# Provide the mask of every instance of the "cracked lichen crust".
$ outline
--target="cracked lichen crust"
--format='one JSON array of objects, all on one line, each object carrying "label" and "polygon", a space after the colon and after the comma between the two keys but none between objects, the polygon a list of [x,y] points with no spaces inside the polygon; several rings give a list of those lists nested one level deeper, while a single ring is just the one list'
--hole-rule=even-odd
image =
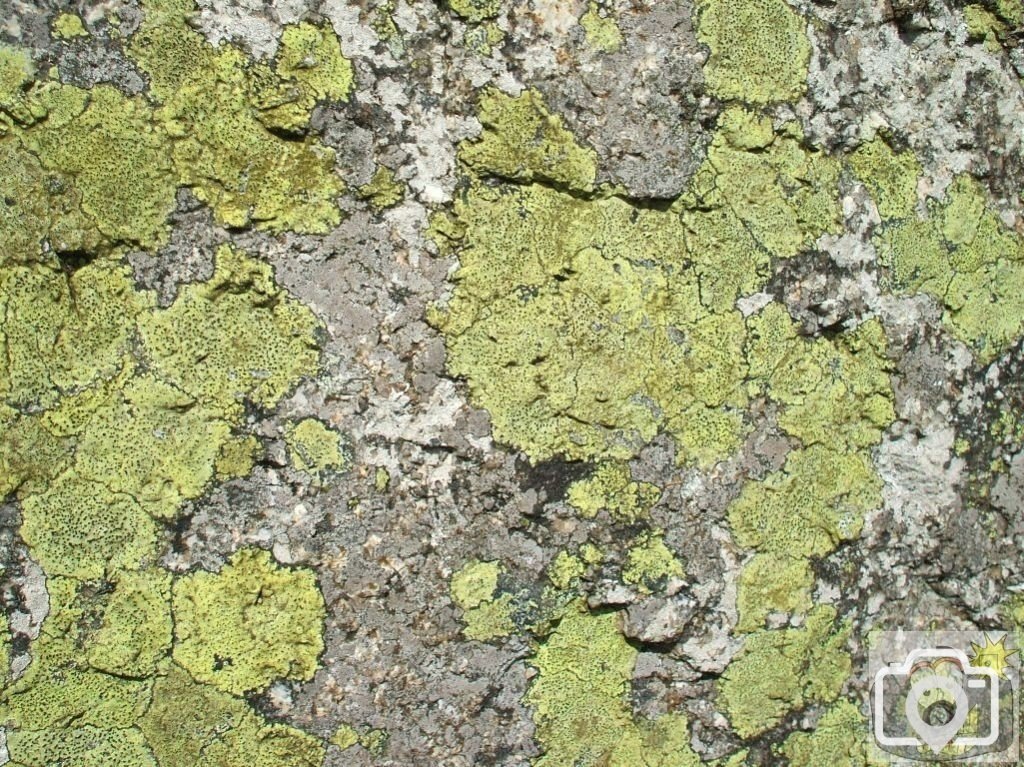
[{"label": "cracked lichen crust", "polygon": [[324,646],[322,637],[325,606],[313,574],[307,570],[290,570],[276,565],[268,552],[261,550],[242,550],[233,555],[218,573],[200,571],[180,578],[174,583],[173,606],[175,634],[174,657],[197,681],[207,683],[227,692],[240,694],[265,688],[274,678],[308,680],[314,672]]},{"label": "cracked lichen crust", "polygon": [[634,719],[629,703],[630,682],[638,653],[619,632],[617,615],[613,613],[591,614],[582,602],[574,601],[565,608],[557,627],[539,647],[530,663],[539,671],[525,698],[533,706],[538,738],[544,753],[533,763],[539,767],[560,767],[571,764],[581,767],[695,767],[701,762],[689,745],[690,738],[687,720],[681,714],[667,714],[653,721]]},{"label": "cracked lichen crust", "polygon": [[640,534],[627,553],[622,576],[625,583],[635,586],[643,593],[651,593],[671,579],[678,579],[684,577],[684,567],[665,543],[663,533],[659,531],[651,531]]},{"label": "cracked lichen crust", "polygon": [[231,414],[239,414],[246,403],[268,408],[279,400],[301,374],[315,370],[319,356],[316,332],[321,326],[309,310],[275,285],[270,267],[231,247],[224,246],[217,250],[215,272],[210,281],[185,286],[172,306],[146,314],[140,324],[141,335],[155,368],[168,380],[199,401]]},{"label": "cracked lichen crust", "polygon": [[957,176],[947,191],[945,200],[931,204],[925,219],[915,215],[891,220],[874,237],[881,263],[888,268],[888,285],[899,294],[926,293],[936,298],[943,306],[943,323],[954,336],[969,346],[981,363],[988,363],[1015,342],[1024,329],[1024,238],[1003,224],[988,204],[986,195],[980,184],[969,176]]},{"label": "cracked lichen crust", "polygon": [[851,660],[844,648],[852,628],[849,624],[836,624],[836,611],[832,606],[818,606],[808,613],[805,625],[799,628],[760,631],[748,636],[740,653],[728,666],[719,685],[723,705],[736,732],[743,738],[752,737],[777,724],[785,714],[813,702],[830,702],[838,696],[851,671]]},{"label": "cracked lichen crust", "polygon": [[462,633],[468,638],[485,641],[509,635],[515,628],[512,619],[514,600],[511,594],[496,594],[501,570],[498,562],[472,560],[451,576],[450,589],[452,600],[463,612],[462,618],[466,625]]},{"label": "cracked lichen crust", "polygon": [[726,100],[740,100],[754,104],[797,100],[805,91],[811,48],[806,32],[807,21],[783,0],[700,0],[697,5],[697,37],[710,48],[710,56],[703,70],[708,90],[717,97]]},{"label": "cracked lichen crust", "polygon": [[511,97],[495,89],[488,89],[479,97],[478,114],[484,129],[480,138],[462,143],[460,150],[460,160],[476,171],[524,181],[542,181],[581,191],[592,191],[596,174],[596,153],[578,145],[573,135],[563,126],[562,119],[548,111],[539,92],[527,89],[519,97]]},{"label": "cracked lichen crust", "polygon": [[845,699],[841,699],[832,704],[821,717],[811,732],[795,732],[782,743],[778,750],[789,762],[792,767],[813,767],[826,764],[835,767],[864,767],[867,763],[865,743],[868,737],[866,720],[857,705]]},{"label": "cracked lichen crust", "polygon": [[455,205],[456,223],[445,230],[461,246],[455,293],[445,312],[435,312],[431,318],[447,337],[449,372],[467,378],[474,401],[490,412],[496,438],[524,450],[535,462],[560,454],[571,459],[629,459],[661,429],[675,437],[680,459],[709,466],[737,450],[745,431],[747,363],[743,353],[748,331],[735,305],[736,298],[764,286],[772,257],[789,257],[809,247],[817,236],[838,227],[838,162],[802,148],[798,131],[788,126],[776,132],[769,122],[739,108],[724,114],[709,155],[687,192],[667,210],[650,209],[605,193],[589,195],[566,191],[575,175],[568,169],[545,176],[560,189],[537,182],[495,187],[480,180],[479,174],[536,182],[541,177],[529,157],[571,156],[560,126],[551,138],[494,120],[480,142],[463,144],[459,154],[471,176],[471,185]]},{"label": "cracked lichen crust", "polygon": [[[75,764],[171,764],[173,757],[156,739],[179,751],[187,735],[177,729],[158,736],[139,724],[171,655],[172,591],[187,593],[194,575],[172,590],[172,576],[155,565],[164,545],[161,522],[176,517],[183,503],[207,490],[234,445],[244,454],[229,462],[232,471],[248,471],[256,444],[244,421],[245,405],[274,406],[318,361],[316,316],[274,285],[269,268],[227,247],[219,252],[213,279],[187,288],[168,309],[157,308],[151,293],[136,290],[126,266],[114,257],[100,255],[70,271],[51,259],[15,258],[0,263],[0,306],[5,321],[0,329],[0,430],[1,492],[21,500],[21,536],[47,576],[50,610],[39,638],[30,645],[31,666],[0,698],[12,762],[21,765],[49,764],[55,753]],[[250,573],[243,586],[289,623],[283,641],[301,643],[308,652],[295,659],[255,608],[233,628],[241,632],[252,618],[262,627],[244,639],[210,618],[174,653],[201,667],[211,652],[238,656],[223,685],[260,687],[277,676],[306,677],[314,670],[322,643],[323,602],[311,572],[264,568]],[[304,743],[307,756],[322,752],[322,744],[292,728],[267,724],[242,701],[231,699],[251,724],[230,736],[228,751],[245,755],[241,762],[184,760],[184,764],[320,764],[291,751],[294,743]],[[202,605],[202,588],[195,600],[182,599],[179,635]],[[274,665],[275,651],[290,657]]]},{"label": "cracked lichen crust", "polygon": [[243,700],[206,685],[197,683],[181,666],[171,663],[166,665],[153,686],[152,702],[138,724],[160,767],[322,767],[325,747],[319,739],[287,725],[268,723]]},{"label": "cracked lichen crust", "polygon": [[[271,132],[261,119],[260,107],[270,124],[296,129],[317,98],[347,95],[351,82],[350,66],[333,49],[337,42],[326,37],[333,34],[304,24],[291,29],[283,41],[276,74],[263,65],[251,62],[239,49],[228,45],[215,48],[188,25],[193,0],[150,0],[143,4],[144,21],[133,37],[127,51],[149,77],[149,94],[156,106],[154,116],[171,140],[171,158],[179,184],[191,186],[199,198],[210,205],[221,223],[235,227],[253,224],[274,231],[290,229],[324,233],[339,222],[340,216],[335,200],[344,188],[334,169],[334,152],[314,139],[285,140]],[[300,72],[296,56],[305,56],[309,50],[314,65]],[[274,87],[268,93],[268,80]]]},{"label": "cracked lichen crust", "polygon": [[273,132],[305,133],[315,103],[347,99],[353,74],[331,30],[303,23],[284,30],[276,67],[250,61],[233,46],[212,47],[186,23],[193,8],[191,0],[153,0],[144,4],[144,21],[126,51],[148,75],[150,88],[145,95],[130,97],[103,83],[88,90],[59,83],[54,75],[36,80],[26,55],[10,48],[0,48],[0,172],[14,182],[14,195],[5,194],[0,204],[0,234],[5,235],[9,259],[36,259],[45,242],[58,251],[92,251],[121,243],[152,248],[167,240],[166,224],[179,186],[189,186],[212,207],[219,221],[230,226],[254,225],[276,231],[326,232],[341,219],[335,200],[344,188],[334,168],[334,152],[313,138],[289,139]]}]

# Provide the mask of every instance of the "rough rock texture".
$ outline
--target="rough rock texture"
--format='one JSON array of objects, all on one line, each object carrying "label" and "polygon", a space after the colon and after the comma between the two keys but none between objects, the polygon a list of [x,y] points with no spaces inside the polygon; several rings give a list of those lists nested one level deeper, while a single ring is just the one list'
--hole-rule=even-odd
[{"label": "rough rock texture", "polygon": [[100,3],[0,0],[0,733],[0,762],[18,765],[588,767],[865,764],[865,659],[871,631],[932,626],[1020,629],[1024,614],[1024,108],[1024,7],[1019,0],[733,0],[599,1],[109,0]]}]

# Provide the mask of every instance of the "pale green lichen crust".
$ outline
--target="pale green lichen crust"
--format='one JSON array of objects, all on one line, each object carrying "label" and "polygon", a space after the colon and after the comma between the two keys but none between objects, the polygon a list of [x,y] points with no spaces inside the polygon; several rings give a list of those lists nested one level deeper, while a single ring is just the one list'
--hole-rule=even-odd
[{"label": "pale green lichen crust", "polygon": [[[217,573],[174,575],[158,565],[181,507],[221,479],[248,474],[261,447],[246,414],[272,409],[319,364],[320,320],[276,284],[269,266],[228,245],[216,250],[212,278],[182,287],[170,306],[159,307],[154,294],[138,288],[123,257],[127,248],[155,249],[168,239],[167,222],[179,185],[191,186],[225,224],[322,232],[340,219],[334,199],[342,188],[329,151],[311,138],[283,139],[268,129],[304,131],[316,102],[348,98],[352,74],[332,32],[305,23],[285,30],[274,67],[252,63],[233,46],[212,47],[187,24],[191,3],[144,2],[143,21],[126,48],[148,77],[149,90],[132,98],[105,84],[88,90],[37,77],[25,53],[0,47],[0,172],[13,189],[0,199],[0,492],[21,502],[21,537],[45,573],[50,608],[24,673],[0,693],[0,715],[13,765],[320,766],[325,743],[286,724],[270,724],[240,696],[282,679],[306,680],[315,672],[323,646],[324,602],[311,571],[282,568],[263,550],[241,550]],[[276,88],[275,111],[252,100]],[[66,37],[75,31],[62,16],[54,27]]]},{"label": "pale green lichen crust", "polygon": [[[471,398],[490,412],[495,436],[540,461],[556,457],[597,462],[592,475],[571,485],[566,500],[586,519],[605,509],[615,523],[641,523],[661,493],[657,487],[632,480],[627,462],[661,430],[674,438],[678,459],[707,469],[738,451],[748,430],[750,403],[770,403],[778,428],[794,445],[780,470],[743,484],[727,515],[737,543],[753,552],[739,579],[737,601],[743,646],[721,683],[719,703],[741,738],[756,736],[793,711],[836,700],[849,673],[848,625],[839,623],[833,606],[813,604],[814,561],[860,535],[865,515],[881,503],[881,485],[869,453],[895,418],[886,336],[877,319],[831,336],[806,337],[781,304],[771,301],[744,319],[735,301],[764,288],[777,262],[809,251],[822,234],[841,232],[838,195],[843,161],[806,147],[800,128],[737,105],[722,112],[706,158],[681,196],[663,210],[640,205],[595,185],[592,164],[533,92],[512,98],[490,90],[480,103],[485,132],[459,149],[467,183],[450,216],[431,225],[439,246],[459,254],[454,296],[430,318],[447,338],[449,372],[467,379]],[[572,594],[589,572],[582,557],[562,551],[549,567],[551,615],[535,623],[539,676],[529,695],[544,752],[537,764],[628,764],[629,737],[616,744],[581,736],[569,696],[559,697],[552,657],[570,651],[584,655],[602,641],[605,660],[624,642],[613,617],[565,607],[558,594]],[[915,209],[918,164],[878,140],[849,160],[883,211],[908,215]],[[684,567],[656,529],[638,535],[623,561],[622,580],[646,595],[684,577]],[[650,727],[621,709],[616,693],[586,731],[635,731],[642,740]],[[738,91],[726,97],[757,103],[793,98],[801,91],[806,61],[795,55],[801,74],[767,92]],[[794,31],[803,25],[797,14],[782,4],[756,6]],[[787,747],[795,754],[834,747],[822,737],[810,744],[797,739]],[[574,656],[566,665],[579,675],[588,658]],[[562,615],[554,633],[544,637],[553,615]],[[728,64],[712,61],[723,84]],[[795,51],[807,42],[793,31]],[[710,24],[717,9],[706,10],[703,24]]]},{"label": "pale green lichen crust", "polygon": [[[525,451],[535,461],[561,454],[570,459],[629,458],[661,429],[675,437],[681,460],[710,465],[736,451],[745,433],[747,361],[742,352],[748,332],[734,303],[738,297],[758,289],[767,280],[772,256],[787,258],[810,246],[816,237],[838,227],[837,183],[840,164],[824,155],[802,149],[794,125],[775,132],[770,122],[738,108],[724,114],[708,157],[687,192],[667,211],[644,208],[605,192],[583,197],[559,189],[591,190],[594,169],[555,118],[544,118],[538,95],[527,92],[516,100],[490,91],[481,106],[491,127],[478,142],[466,142],[459,151],[472,182],[455,206],[456,222],[443,236],[461,244],[455,294],[445,310],[431,316],[447,339],[450,373],[468,378],[472,398],[491,413],[495,437]],[[481,182],[478,173],[530,182],[499,188]],[[532,128],[520,122],[527,98]]]},{"label": "pale green lichen crust", "polygon": [[527,693],[526,701],[533,707],[538,739],[544,744],[545,754],[534,762],[539,767],[561,767],[566,764],[581,767],[696,767],[701,762],[691,748],[688,724],[682,715],[667,714],[653,721],[634,720],[629,703],[629,689],[637,652],[620,633],[615,613],[591,614],[582,603],[574,602],[566,607],[555,630],[540,647],[531,662],[539,674]]},{"label": "pale green lichen crust", "polygon": [[347,462],[340,434],[319,420],[312,418],[307,418],[287,427],[286,440],[292,465],[298,470],[319,476],[328,471],[338,471],[346,468]]},{"label": "pale green lichen crust", "polygon": [[806,32],[807,21],[783,0],[700,0],[697,5],[697,37],[710,48],[710,56],[704,70],[707,87],[712,94],[724,100],[740,100],[754,104],[796,100],[805,90],[811,47]]},{"label": "pale green lichen crust", "polygon": [[614,53],[620,49],[623,42],[623,37],[618,25],[613,17],[601,14],[595,2],[590,2],[587,11],[580,18],[580,25],[584,30],[587,45],[594,50],[605,53]]},{"label": "pale green lichen crust", "polygon": [[452,601],[463,611],[462,619],[466,625],[462,632],[466,638],[485,641],[507,636],[515,629],[512,618],[514,603],[512,594],[496,594],[501,569],[498,562],[470,561],[451,577],[450,588]]},{"label": "pale green lichen crust", "polygon": [[1005,225],[991,208],[980,184],[970,176],[962,175],[956,178],[946,192],[945,199],[930,203],[926,216],[912,215],[891,218],[874,237],[881,261],[888,269],[888,286],[897,293],[926,293],[936,298],[943,307],[943,323],[955,337],[967,344],[980,362],[987,363],[1014,343],[1024,329],[1024,237]]},{"label": "pale green lichen crust", "polygon": [[235,554],[219,573],[196,572],[178,579],[174,586],[172,606],[175,620],[175,640],[173,656],[195,679],[236,695],[264,688],[273,680],[281,678],[307,680],[313,675],[323,648],[322,636],[325,607],[314,577],[309,571],[284,569],[276,566],[267,552],[260,550],[244,550]]}]

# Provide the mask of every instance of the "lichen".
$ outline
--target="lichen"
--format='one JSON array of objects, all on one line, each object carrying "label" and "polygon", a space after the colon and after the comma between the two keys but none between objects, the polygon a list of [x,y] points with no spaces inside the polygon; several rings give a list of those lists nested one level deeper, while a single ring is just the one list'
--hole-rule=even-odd
[{"label": "lichen", "polygon": [[572,134],[563,125],[562,119],[548,111],[540,94],[534,90],[525,90],[519,97],[511,97],[491,87],[481,93],[478,106],[478,116],[484,129],[479,138],[463,142],[459,149],[461,161],[475,170],[521,181],[542,181],[584,191],[593,189],[596,172],[596,154],[591,150],[580,147]]},{"label": "lichen", "polygon": [[8,735],[7,749],[11,757],[10,764],[20,767],[47,767],[51,765],[72,765],[76,767],[157,767],[157,763],[147,745],[141,732],[135,728],[104,729],[92,726],[86,726],[55,731],[14,731]]},{"label": "lichen", "polygon": [[906,218],[913,213],[917,200],[917,182],[922,172],[921,165],[912,151],[895,152],[882,137],[876,135],[874,139],[859,146],[848,158],[849,165],[858,178],[866,185],[883,219]]},{"label": "lichen", "polygon": [[217,479],[224,480],[248,476],[251,471],[261,447],[257,438],[252,435],[244,435],[231,438],[221,444],[220,451],[216,457],[214,467]]},{"label": "lichen", "polygon": [[160,767],[321,767],[326,749],[319,739],[287,725],[268,723],[240,699],[209,686],[197,683],[177,664],[169,664],[153,686],[153,702],[138,723]]},{"label": "lichen", "polygon": [[828,708],[811,732],[795,732],[782,743],[778,750],[789,762],[792,767],[815,767],[826,764],[835,767],[864,767],[867,763],[864,745],[867,739],[867,726],[863,716],[856,705],[845,699],[838,701]]},{"label": "lichen", "polygon": [[196,680],[237,695],[264,688],[277,678],[308,680],[315,672],[323,645],[324,602],[311,571],[282,569],[266,551],[247,549],[235,553],[218,573],[197,571],[177,580],[173,590],[173,609],[175,633],[173,656]]},{"label": "lichen", "polygon": [[271,105],[259,104],[263,110],[262,119],[268,124],[280,129],[298,132],[304,130],[309,123],[313,106],[319,101],[344,101],[348,99],[353,85],[353,69],[351,63],[342,54],[338,40],[329,25],[319,26],[304,22],[299,24],[286,26],[282,32],[274,69],[279,81],[272,90],[278,103]]},{"label": "lichen", "polygon": [[74,13],[68,12],[64,12],[56,16],[52,23],[52,33],[55,38],[65,40],[80,37],[88,36],[88,32],[85,27],[80,16]]},{"label": "lichen", "polygon": [[200,402],[237,416],[246,404],[268,407],[279,401],[299,376],[315,369],[319,358],[316,334],[321,326],[313,314],[274,283],[271,267],[227,245],[216,252],[215,272],[210,281],[185,285],[170,308],[149,312],[140,321],[141,336],[156,372]]},{"label": "lichen", "polygon": [[761,481],[751,480],[745,483],[738,498],[730,505],[728,513],[734,536],[740,545],[766,553],[799,557],[819,556],[831,552],[840,542],[855,539],[862,529],[864,514],[881,503],[881,481],[874,471],[869,457],[859,453],[838,452],[818,445],[790,453],[782,470],[774,472]]},{"label": "lichen", "polygon": [[500,567],[499,562],[471,560],[452,576],[450,587],[451,599],[463,612],[462,618],[465,624],[463,633],[467,638],[483,641],[509,635],[515,628],[512,618],[515,603],[512,594],[496,594]]},{"label": "lichen", "polygon": [[783,0],[700,0],[697,5],[697,31],[699,40],[710,48],[710,56],[703,69],[707,88],[713,95],[726,100],[736,99],[756,104],[795,100],[805,92],[811,47],[805,31],[807,22]]},{"label": "lichen", "polygon": [[[248,430],[246,408],[273,408],[302,376],[317,371],[319,321],[275,284],[269,267],[227,246],[218,251],[213,279],[183,287],[171,307],[159,308],[152,293],[138,289],[122,254],[128,247],[152,250],[164,243],[178,185],[193,183],[221,219],[280,229],[322,230],[338,219],[332,196],[340,188],[329,153],[312,140],[283,140],[255,121],[252,99],[264,72],[230,45],[214,49],[186,24],[191,2],[145,2],[145,20],[128,47],[149,76],[150,92],[131,98],[104,84],[87,90],[56,82],[56,69],[38,79],[25,53],[0,47],[0,171],[12,188],[0,198],[0,448],[0,495],[20,501],[22,538],[45,573],[50,609],[23,675],[0,692],[0,711],[12,763],[104,765],[320,767],[323,742],[288,726],[268,723],[243,700],[214,690],[215,684],[238,694],[279,678],[308,679],[323,647],[324,604],[311,571],[273,568],[266,553],[239,552],[218,574],[196,573],[177,578],[157,566],[167,523],[215,480],[249,473],[259,444]],[[302,94],[305,116],[316,101],[346,97],[350,71],[332,34],[306,24],[287,31],[274,75]],[[316,165],[316,173],[295,174],[303,163]],[[189,666],[191,677],[170,660],[173,655]]]},{"label": "lichen", "polygon": [[448,5],[454,13],[471,22],[479,22],[497,15],[501,9],[501,0],[449,0]]},{"label": "lichen", "polygon": [[579,23],[585,34],[587,45],[594,50],[605,53],[614,53],[621,48],[623,41],[622,34],[616,21],[613,17],[600,15],[596,2],[590,2],[587,10],[580,19]]},{"label": "lichen", "polygon": [[837,697],[851,670],[851,660],[844,648],[851,630],[849,624],[835,625],[836,611],[832,606],[819,606],[810,611],[803,627],[760,631],[748,635],[739,654],[727,667],[719,686],[723,705],[734,729],[743,738],[750,738],[777,724],[786,713],[800,709],[810,702],[830,702]]},{"label": "lichen", "polygon": [[[291,27],[283,43],[273,98],[268,103],[267,82],[276,76],[264,65],[252,64],[240,50],[232,46],[213,47],[188,24],[193,0],[148,0],[143,4],[144,18],[126,51],[149,77],[149,97],[155,105],[154,119],[172,140],[169,155],[178,184],[191,186],[199,198],[210,205],[221,223],[235,227],[251,224],[274,231],[291,230],[322,233],[336,225],[341,217],[334,200],[344,188],[334,169],[334,152],[315,140],[288,141],[272,133],[260,119],[260,107],[272,107],[286,126],[295,130],[316,99],[347,93],[351,82],[350,64],[334,50],[333,34],[307,24]],[[313,53],[315,66],[301,66],[307,53]]]},{"label": "lichen", "polygon": [[695,767],[701,762],[690,747],[687,722],[681,714],[667,714],[654,721],[634,719],[629,703],[629,688],[637,653],[618,630],[615,613],[593,614],[579,600],[566,607],[556,629],[538,648],[530,663],[539,671],[526,696],[526,702],[531,706],[543,755],[534,761],[535,767],[558,767],[571,764],[580,767]]},{"label": "lichen", "polygon": [[330,743],[342,750],[350,748],[359,743],[359,735],[355,728],[348,724],[342,723],[336,730],[334,734],[330,739]]},{"label": "lichen", "polygon": [[773,612],[793,614],[803,614],[812,607],[811,590],[815,580],[808,559],[798,556],[790,556],[784,553],[756,554],[742,569],[738,586],[737,603],[739,618],[736,629],[739,633],[764,628],[766,618]]},{"label": "lichen", "polygon": [[598,465],[591,475],[572,484],[567,492],[567,501],[586,518],[594,518],[602,509],[607,510],[613,520],[624,523],[635,522],[647,516],[650,509],[660,498],[661,490],[651,483],[632,481],[628,464],[607,462]]},{"label": "lichen", "polygon": [[563,550],[558,553],[547,570],[547,577],[556,588],[563,590],[568,589],[586,573],[587,565],[581,557],[570,554]]},{"label": "lichen", "polygon": [[1024,238],[1004,225],[989,207],[985,193],[978,182],[969,176],[961,175],[954,180],[943,201],[930,204],[927,218],[912,215],[895,221],[875,236],[880,261],[888,270],[887,286],[902,294],[927,293],[944,305],[943,322],[952,334],[970,347],[980,362],[988,363],[1018,339],[1024,327]]},{"label": "lichen", "polygon": [[337,471],[345,468],[348,462],[342,446],[342,438],[340,434],[315,418],[306,418],[288,427],[286,431],[286,440],[292,465],[298,470],[319,476],[330,471]]},{"label": "lichen", "polygon": [[649,593],[664,585],[670,579],[683,577],[684,569],[682,564],[664,542],[663,534],[659,531],[649,531],[639,535],[627,553],[622,575],[624,582],[637,587],[644,593]]},{"label": "lichen", "polygon": [[[707,158],[687,191],[667,211],[638,206],[605,190],[587,197],[562,191],[575,175],[566,168],[556,174],[542,158],[572,154],[564,147],[571,138],[561,127],[538,133],[539,116],[527,131],[518,120],[486,114],[484,138],[461,145],[460,158],[471,179],[467,190],[455,203],[454,220],[436,228],[439,248],[457,245],[460,263],[454,295],[445,311],[435,310],[428,317],[447,337],[449,373],[467,378],[474,402],[490,411],[495,438],[524,450],[535,462],[558,455],[583,460],[628,459],[661,429],[674,436],[679,461],[709,467],[738,450],[747,429],[745,421],[747,362],[742,352],[748,331],[734,305],[738,297],[761,288],[769,277],[771,256],[788,257],[810,247],[818,235],[838,229],[840,213],[836,199],[840,164],[822,154],[805,150],[794,126],[774,130],[770,122],[740,108],[725,112]],[[508,113],[514,100],[490,93],[481,105],[485,112]],[[479,178],[491,174],[523,183],[495,188]],[[529,92],[519,97],[538,113],[537,96]]]},{"label": "lichen", "polygon": [[368,183],[358,188],[357,192],[360,197],[367,200],[374,209],[379,211],[394,205],[402,200],[405,193],[405,188],[403,184],[396,180],[394,171],[385,166],[379,166]]}]

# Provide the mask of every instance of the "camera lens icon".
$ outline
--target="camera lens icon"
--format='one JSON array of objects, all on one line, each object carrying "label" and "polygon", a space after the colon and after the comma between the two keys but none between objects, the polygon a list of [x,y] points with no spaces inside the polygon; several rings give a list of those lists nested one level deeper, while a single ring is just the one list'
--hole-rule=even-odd
[{"label": "camera lens icon", "polygon": [[913,759],[931,759],[941,755],[950,760],[983,753],[1000,740],[1000,691],[999,676],[993,669],[982,666],[972,666],[965,653],[954,648],[928,648],[911,651],[902,663],[880,668],[874,677],[872,707],[874,736],[877,744],[885,750]]}]

